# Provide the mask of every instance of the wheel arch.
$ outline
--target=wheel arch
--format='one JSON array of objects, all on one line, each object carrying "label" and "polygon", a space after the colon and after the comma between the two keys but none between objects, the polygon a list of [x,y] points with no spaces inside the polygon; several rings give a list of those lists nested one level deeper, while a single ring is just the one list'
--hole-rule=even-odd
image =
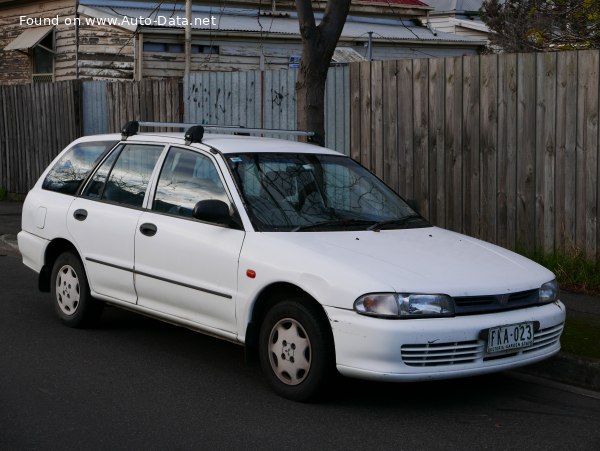
[{"label": "wheel arch", "polygon": [[306,299],[321,314],[323,319],[329,324],[329,320],[327,315],[321,304],[310,294],[298,286],[288,282],[277,282],[269,285],[262,289],[256,298],[251,311],[249,322],[247,326],[245,337],[245,354],[247,363],[253,363],[258,361],[258,341],[261,324],[270,308],[283,300],[295,297],[301,297]]},{"label": "wheel arch", "polygon": [[44,258],[44,264],[39,274],[38,283],[39,290],[43,292],[50,292],[51,276],[53,265],[57,258],[63,253],[67,251],[71,251],[81,260],[79,253],[75,245],[68,240],[63,238],[56,238],[49,243],[45,251]]}]

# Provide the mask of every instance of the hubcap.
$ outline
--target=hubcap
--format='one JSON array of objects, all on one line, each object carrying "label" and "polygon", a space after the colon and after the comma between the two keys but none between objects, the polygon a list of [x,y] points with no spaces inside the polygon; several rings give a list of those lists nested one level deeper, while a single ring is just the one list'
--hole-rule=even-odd
[{"label": "hubcap", "polygon": [[280,381],[288,385],[297,385],[304,381],[308,375],[311,365],[311,348],[310,341],[306,332],[299,322],[290,318],[285,318],[276,323],[272,329],[270,336],[268,349],[271,368]]},{"label": "hubcap", "polygon": [[58,272],[56,280],[56,299],[62,312],[69,316],[75,313],[79,304],[80,298],[80,287],[77,275],[74,269],[69,265],[62,266]]}]

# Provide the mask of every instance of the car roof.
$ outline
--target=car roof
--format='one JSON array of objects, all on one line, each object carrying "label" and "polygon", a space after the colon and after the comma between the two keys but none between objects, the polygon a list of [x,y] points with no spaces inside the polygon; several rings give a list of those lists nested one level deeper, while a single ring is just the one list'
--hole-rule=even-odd
[{"label": "car roof", "polygon": [[[224,154],[243,153],[303,153],[337,155],[344,155],[339,152],[312,144],[281,139],[252,136],[245,136],[207,133],[203,136],[202,143],[192,143],[192,147],[202,148],[202,145],[209,146]],[[130,142],[148,142],[185,145],[184,133],[151,132],[149,133],[140,133],[126,138]],[[106,140],[113,141],[122,141],[122,134],[114,134],[92,135],[80,138],[74,143],[85,142],[102,141]]]}]

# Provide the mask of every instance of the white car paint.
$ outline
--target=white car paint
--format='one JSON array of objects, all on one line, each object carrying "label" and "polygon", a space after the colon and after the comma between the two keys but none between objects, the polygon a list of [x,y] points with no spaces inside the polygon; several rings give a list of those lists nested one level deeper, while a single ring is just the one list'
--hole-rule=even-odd
[{"label": "white car paint", "polygon": [[[133,274],[134,262],[134,242],[132,238],[136,232],[139,217],[143,215],[141,211],[95,201],[83,198],[74,198],[66,216],[66,224],[71,240],[77,247],[86,267],[91,288],[95,294],[101,295],[133,304],[137,303],[137,297]],[[75,211],[85,209],[89,214],[83,222],[74,218]]]},{"label": "white car paint", "polygon": [[[265,288],[274,283],[284,282],[298,286],[323,305],[333,331],[337,367],[343,374],[372,379],[395,380],[416,380],[471,375],[510,368],[544,359],[560,350],[558,338],[547,346],[485,362],[485,352],[471,363],[431,367],[404,365],[400,349],[407,344],[450,343],[467,341],[484,342],[479,336],[482,330],[500,325],[539,321],[541,330],[557,328],[559,337],[565,317],[564,306],[559,302],[515,310],[450,318],[394,320],[361,316],[353,310],[353,302],[366,293],[395,292],[431,293],[464,296],[510,293],[536,289],[555,277],[550,271],[516,254],[494,245],[439,228],[369,231],[323,232],[256,232],[253,227],[227,166],[228,154],[238,152],[274,152],[339,154],[333,151],[295,142],[248,137],[206,135],[202,144],[187,147],[214,157],[231,200],[238,210],[244,231],[223,228],[185,219],[163,216],[148,211],[149,193],[155,186],[158,168],[154,174],[142,209],[132,209],[42,190],[41,185],[50,168],[43,173],[25,201],[19,243],[25,264],[39,273],[44,266],[45,250],[54,239],[68,240],[77,248],[84,263],[94,295],[109,302],[243,344],[256,299]],[[182,134],[150,133],[135,136],[135,142],[185,145]],[[139,234],[139,224],[151,220],[160,228],[157,237],[149,238]],[[74,211],[82,206],[88,210],[90,219],[85,226],[73,218]],[[120,135],[103,135],[78,139],[74,144],[95,140],[120,140]],[[39,210],[46,208],[44,227],[40,228]],[[218,148],[224,157],[210,152],[211,147]],[[180,282],[178,286],[166,284],[162,279]],[[94,264],[92,260],[100,260],[115,266]],[[247,277],[247,270],[255,271],[256,277]],[[116,267],[129,270],[119,272]]]}]

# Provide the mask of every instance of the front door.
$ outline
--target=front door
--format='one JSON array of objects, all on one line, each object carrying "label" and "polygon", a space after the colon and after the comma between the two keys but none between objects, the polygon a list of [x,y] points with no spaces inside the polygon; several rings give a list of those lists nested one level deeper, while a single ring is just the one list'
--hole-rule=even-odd
[{"label": "front door", "polygon": [[206,199],[221,199],[231,205],[218,170],[210,156],[185,148],[171,147],[163,165],[157,184],[155,195],[148,211],[141,215],[135,238],[135,282],[139,305],[150,309],[213,329],[217,332],[235,332],[235,296],[237,289],[238,261],[245,233],[241,230],[198,221],[192,217],[193,206],[199,201]]}]

